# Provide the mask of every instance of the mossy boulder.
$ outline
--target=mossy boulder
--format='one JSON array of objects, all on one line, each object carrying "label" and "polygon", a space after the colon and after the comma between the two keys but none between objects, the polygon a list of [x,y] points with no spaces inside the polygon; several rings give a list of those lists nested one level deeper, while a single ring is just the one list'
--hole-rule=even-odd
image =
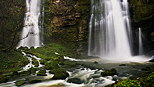
[{"label": "mossy boulder", "polygon": [[43,82],[41,80],[30,80],[29,83],[36,83]]},{"label": "mossy boulder", "polygon": [[46,70],[40,70],[37,74],[37,76],[46,76]]},{"label": "mossy boulder", "polygon": [[19,72],[19,75],[22,76],[27,76],[31,74],[31,72],[29,71],[22,71],[24,72]]},{"label": "mossy boulder", "polygon": [[20,86],[26,83],[26,81],[17,81],[16,84],[16,86]]},{"label": "mossy boulder", "polygon": [[101,76],[105,77],[106,76],[110,76],[117,75],[117,73],[116,69],[112,68],[114,69],[109,70],[105,70],[105,71],[101,73]]},{"label": "mossy boulder", "polygon": [[114,84],[114,87],[154,87],[154,83],[153,85],[154,81],[154,72],[151,73],[147,75],[147,74],[141,77],[133,78],[134,79],[129,78],[125,80],[119,81],[118,83]]},{"label": "mossy boulder", "polygon": [[65,71],[65,70],[58,68],[59,69],[54,69],[50,71],[51,74],[55,74],[54,75],[52,79],[65,79],[69,76],[68,72]]},{"label": "mossy boulder", "polygon": [[40,66],[39,65],[38,61],[34,58],[32,58],[32,64],[36,67]]},{"label": "mossy boulder", "polygon": [[81,84],[85,82],[78,78],[71,78],[66,81],[70,83]]},{"label": "mossy boulder", "polygon": [[0,83],[7,82],[8,80],[8,78],[2,75],[0,75]]},{"label": "mossy boulder", "polygon": [[50,61],[45,63],[45,68],[48,69],[54,69],[59,68],[59,66],[57,62],[55,61]]}]

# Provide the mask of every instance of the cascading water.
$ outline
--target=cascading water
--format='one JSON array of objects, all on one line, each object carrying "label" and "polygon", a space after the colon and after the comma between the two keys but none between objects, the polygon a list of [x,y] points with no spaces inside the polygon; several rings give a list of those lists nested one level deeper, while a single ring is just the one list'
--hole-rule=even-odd
[{"label": "cascading water", "polygon": [[41,4],[41,0],[26,0],[27,11],[26,13],[24,27],[22,32],[21,39],[17,47],[18,48],[22,46],[23,47],[29,47],[29,48],[33,46],[33,47],[37,48],[35,47],[39,47],[41,46],[40,33],[39,19],[40,15]]},{"label": "cascading water", "polygon": [[139,30],[139,55],[143,55],[143,49],[142,36],[142,32],[140,27]]},{"label": "cascading water", "polygon": [[129,20],[128,4],[127,0],[92,0],[91,11],[91,17],[89,27],[89,38],[88,55],[90,56],[94,56],[104,58],[109,57],[113,58],[131,57],[131,32]]}]

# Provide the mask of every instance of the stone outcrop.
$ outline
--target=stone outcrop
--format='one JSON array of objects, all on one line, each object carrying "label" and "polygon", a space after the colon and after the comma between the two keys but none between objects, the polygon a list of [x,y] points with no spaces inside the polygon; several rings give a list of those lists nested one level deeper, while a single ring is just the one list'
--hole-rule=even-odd
[{"label": "stone outcrop", "polygon": [[25,7],[25,1],[21,0],[0,0],[0,48],[1,50],[5,50],[9,48],[12,48],[16,46],[19,40],[20,33],[22,29],[23,25],[24,17],[26,8]]},{"label": "stone outcrop", "polygon": [[78,53],[76,54],[80,54],[85,50],[87,46],[88,33],[88,28],[90,13],[90,1],[88,0],[46,0],[44,4],[45,12],[45,20],[44,24],[45,32],[45,40],[47,43],[52,42],[54,42],[62,44],[67,47],[68,47],[76,52]]},{"label": "stone outcrop", "polygon": [[154,1],[152,0],[129,0],[131,17],[132,24],[134,39],[134,46],[136,47],[133,47],[137,50],[138,49],[137,44],[138,46],[138,28],[140,27],[143,33],[143,42],[145,53],[147,53],[152,50],[154,50],[154,28],[153,30],[154,26],[154,21],[153,23],[154,17]]}]

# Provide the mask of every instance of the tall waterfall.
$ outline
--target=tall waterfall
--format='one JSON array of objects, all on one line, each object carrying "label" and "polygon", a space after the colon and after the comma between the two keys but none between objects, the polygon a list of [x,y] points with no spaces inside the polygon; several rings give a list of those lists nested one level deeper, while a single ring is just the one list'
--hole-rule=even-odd
[{"label": "tall waterfall", "polygon": [[143,47],[142,36],[142,32],[140,27],[139,30],[139,55],[143,55]]},{"label": "tall waterfall", "polygon": [[33,46],[33,47],[37,48],[35,47],[39,47],[41,46],[40,33],[41,27],[39,26],[39,22],[41,7],[41,0],[26,0],[27,11],[26,13],[24,27],[22,31],[21,39],[17,47],[18,48],[22,46],[23,47],[29,47],[29,48]]},{"label": "tall waterfall", "polygon": [[91,9],[91,17],[89,25],[89,36],[88,55],[90,56],[92,56],[104,58],[110,57],[113,58],[119,57],[117,58],[127,57],[131,57],[131,32],[129,20],[129,13],[128,4],[127,0],[92,0]]}]

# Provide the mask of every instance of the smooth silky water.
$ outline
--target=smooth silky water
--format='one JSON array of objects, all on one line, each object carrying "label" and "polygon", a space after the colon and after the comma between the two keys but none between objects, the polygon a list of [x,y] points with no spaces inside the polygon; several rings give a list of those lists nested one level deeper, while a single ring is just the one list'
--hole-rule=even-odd
[{"label": "smooth silky water", "polygon": [[[134,57],[133,58],[131,49],[132,45],[132,39],[130,23],[129,18],[128,4],[127,0],[91,0],[91,16],[89,26],[89,36],[88,55],[90,56],[97,57],[101,58],[102,62],[110,63],[120,62],[124,63],[125,62],[144,62],[148,60],[144,58],[146,57],[138,57],[140,56]],[[80,68],[82,69],[77,69],[72,72],[69,72],[70,76],[67,79],[63,80],[56,80],[48,81],[40,83],[32,84],[26,84],[20,87],[57,87],[102,87],[116,82],[112,80],[117,76],[113,77],[111,76],[103,77],[99,74],[103,71],[97,70],[93,70],[86,68]],[[35,47],[39,47],[41,46],[40,33],[39,19],[40,13],[40,8],[41,0],[26,0],[27,4],[27,11],[25,19],[25,24],[22,32],[21,39],[17,48],[21,47],[21,46],[25,47],[29,47],[29,48],[33,46]],[[69,83],[66,81],[70,78],[78,78],[84,80],[84,84],[79,84]],[[16,87],[15,84],[16,80],[11,82],[5,83],[0,84],[0,87]],[[27,70],[27,64],[23,69],[23,70]],[[31,63],[31,59],[29,65],[29,66],[34,67]],[[97,60],[93,60],[91,61],[95,61]],[[87,60],[82,59],[85,61]]]},{"label": "smooth silky water", "polygon": [[126,0],[91,0],[91,16],[89,26],[89,39],[88,52],[88,56],[98,57],[103,59],[104,60],[109,60],[112,62],[135,62],[144,62],[148,60],[144,57],[137,56],[137,57],[132,56],[132,35],[130,23],[129,19],[129,12],[128,1]]},{"label": "smooth silky water", "polygon": [[26,15],[25,17],[25,21],[21,36],[21,38],[19,39],[21,39],[17,47],[17,48],[22,47],[26,47],[30,48],[31,47],[36,47],[34,48],[42,46],[41,45],[40,33],[41,31],[41,26],[39,26],[39,24],[40,20],[39,20],[41,12],[40,13],[41,9],[41,0],[26,0],[26,3],[27,11],[25,15]]}]

